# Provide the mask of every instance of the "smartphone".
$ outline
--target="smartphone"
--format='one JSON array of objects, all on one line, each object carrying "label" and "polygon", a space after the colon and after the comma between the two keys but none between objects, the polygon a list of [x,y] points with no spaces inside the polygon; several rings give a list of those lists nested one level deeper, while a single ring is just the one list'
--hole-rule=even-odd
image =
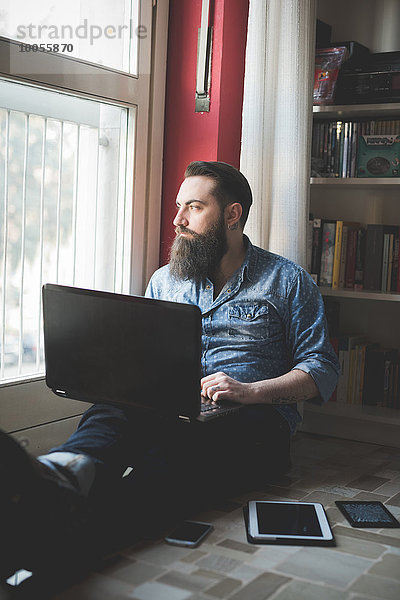
[{"label": "smartphone", "polygon": [[212,524],[202,522],[186,520],[184,521],[166,537],[164,538],[167,543],[175,545],[193,548],[198,546],[213,528]]}]

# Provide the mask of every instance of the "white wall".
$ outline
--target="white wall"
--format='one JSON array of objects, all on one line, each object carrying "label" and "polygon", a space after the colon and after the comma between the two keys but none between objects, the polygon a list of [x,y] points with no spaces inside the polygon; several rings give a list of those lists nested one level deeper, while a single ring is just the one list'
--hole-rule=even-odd
[{"label": "white wall", "polygon": [[356,41],[363,44],[369,48],[371,52],[386,52],[400,50],[400,0],[334,0],[317,0],[317,17],[332,26],[332,41]]}]

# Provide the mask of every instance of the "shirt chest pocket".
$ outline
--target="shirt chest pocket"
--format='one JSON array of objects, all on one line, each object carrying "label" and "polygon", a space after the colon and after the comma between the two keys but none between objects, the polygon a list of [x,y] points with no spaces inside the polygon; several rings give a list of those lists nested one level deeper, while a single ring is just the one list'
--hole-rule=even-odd
[{"label": "shirt chest pocket", "polygon": [[270,327],[270,311],[268,305],[257,305],[244,303],[244,304],[229,306],[228,311],[229,335],[239,339],[248,340],[259,340],[267,338]]}]

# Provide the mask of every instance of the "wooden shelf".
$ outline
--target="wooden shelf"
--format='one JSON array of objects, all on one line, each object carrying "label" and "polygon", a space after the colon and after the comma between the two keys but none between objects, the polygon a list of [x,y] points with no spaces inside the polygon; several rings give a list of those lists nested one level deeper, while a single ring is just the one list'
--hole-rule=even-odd
[{"label": "wooden shelf", "polygon": [[386,301],[395,302],[400,302],[400,293],[386,293],[378,291],[359,290],[338,288],[333,289],[329,287],[320,286],[320,291],[323,296],[338,297],[355,299],[370,300]]},{"label": "wooden shelf", "polygon": [[361,419],[365,421],[372,421],[377,423],[381,423],[400,426],[400,409],[371,406],[353,405],[344,403],[328,402],[321,406],[315,405],[308,403],[304,403],[304,410],[320,414],[342,416],[354,419]]},{"label": "wooden shelf", "polygon": [[320,119],[324,119],[331,118],[339,120],[342,118],[352,118],[357,117],[388,118],[398,116],[400,113],[400,103],[383,103],[379,104],[369,104],[347,105],[329,105],[313,106],[313,113],[315,118]]},{"label": "wooden shelf", "polygon": [[305,402],[303,409],[303,421],[300,428],[302,431],[324,435],[395,447],[400,447],[400,438],[399,434],[400,422],[400,410],[379,407],[338,404],[334,402],[328,402],[322,406],[318,406]]},{"label": "wooden shelf", "polygon": [[391,187],[400,186],[400,177],[396,178],[324,178],[320,178],[312,177],[310,180],[311,185],[314,186],[347,187],[360,188],[364,187],[373,188]]}]

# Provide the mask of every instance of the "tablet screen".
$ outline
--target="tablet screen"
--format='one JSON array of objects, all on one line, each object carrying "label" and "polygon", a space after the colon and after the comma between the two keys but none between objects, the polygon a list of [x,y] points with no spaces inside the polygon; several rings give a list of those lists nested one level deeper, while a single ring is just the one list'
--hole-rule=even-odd
[{"label": "tablet screen", "polygon": [[322,532],[316,512],[315,508],[312,504],[272,503],[267,503],[257,502],[256,505],[259,534],[291,535],[302,536],[322,536]]},{"label": "tablet screen", "polygon": [[325,545],[334,545],[334,539],[322,503],[275,501],[256,500],[248,502],[247,518],[248,532],[248,540],[252,543],[275,543]]}]

